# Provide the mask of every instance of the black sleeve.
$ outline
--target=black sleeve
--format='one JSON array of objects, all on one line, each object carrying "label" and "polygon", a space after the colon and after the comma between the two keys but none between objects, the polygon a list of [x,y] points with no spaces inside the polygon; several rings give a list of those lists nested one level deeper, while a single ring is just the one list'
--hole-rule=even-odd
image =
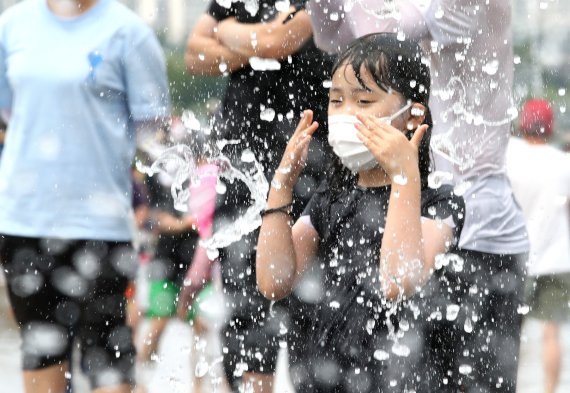
[{"label": "black sleeve", "polygon": [[207,13],[211,16],[218,21],[221,21],[229,17],[235,16],[233,4],[230,8],[226,8],[220,5],[216,0],[212,0],[208,8]]},{"label": "black sleeve", "polygon": [[428,188],[422,191],[421,212],[421,216],[430,219],[446,221],[449,223],[449,219],[451,219],[454,227],[454,236],[458,242],[464,222],[465,214],[465,204],[463,198],[456,195],[453,191],[453,186],[445,185],[437,189]]},{"label": "black sleeve", "polygon": [[326,190],[323,189],[326,187],[323,183],[317,190],[312,196],[304,210],[301,216],[310,216],[311,223],[319,235],[320,238],[322,239],[325,234],[323,228],[326,224],[326,220],[325,213],[327,209],[326,204],[326,200],[325,196]]}]

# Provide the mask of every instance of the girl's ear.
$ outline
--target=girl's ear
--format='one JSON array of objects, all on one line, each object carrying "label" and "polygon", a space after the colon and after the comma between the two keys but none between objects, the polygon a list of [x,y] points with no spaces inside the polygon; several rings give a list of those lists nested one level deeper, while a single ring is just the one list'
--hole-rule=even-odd
[{"label": "girl's ear", "polygon": [[425,119],[425,115],[427,108],[422,104],[418,103],[414,103],[410,109],[410,115],[407,121],[407,126],[406,126],[408,130],[416,130],[419,126],[423,124]]}]

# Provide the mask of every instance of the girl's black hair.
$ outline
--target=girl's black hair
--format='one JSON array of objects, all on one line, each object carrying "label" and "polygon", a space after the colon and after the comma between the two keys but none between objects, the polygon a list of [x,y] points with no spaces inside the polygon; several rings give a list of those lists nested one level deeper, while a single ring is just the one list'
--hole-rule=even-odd
[{"label": "girl's black hair", "polygon": [[[367,88],[361,76],[363,68],[371,75],[377,85],[386,92],[395,91],[401,94],[407,100],[425,105],[427,111],[424,122],[429,127],[419,146],[419,166],[422,189],[427,187],[427,180],[430,170],[430,145],[432,120],[428,105],[431,81],[429,68],[422,59],[422,50],[417,42],[409,39],[399,40],[395,33],[374,33],[362,37],[354,41],[344,52],[340,54],[332,70],[333,75],[341,66],[351,65],[361,86]],[[334,190],[341,191],[356,182],[356,176],[343,166],[339,158],[335,154],[327,185]],[[407,137],[411,138],[413,131],[407,132]]]}]

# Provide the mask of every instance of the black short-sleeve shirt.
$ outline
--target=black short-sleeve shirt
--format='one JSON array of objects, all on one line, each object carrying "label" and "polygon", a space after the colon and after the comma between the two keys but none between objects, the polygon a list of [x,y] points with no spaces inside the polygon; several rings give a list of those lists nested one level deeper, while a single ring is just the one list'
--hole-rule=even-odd
[{"label": "black short-sleeve shirt", "polygon": [[[310,217],[311,223],[318,233],[320,238],[319,252],[324,280],[323,290],[324,300],[320,304],[313,342],[339,356],[345,357],[347,345],[352,347],[359,355],[353,360],[357,363],[372,359],[374,351],[378,348],[378,341],[386,338],[388,334],[383,315],[386,311],[386,302],[381,293],[379,262],[381,244],[383,236],[391,190],[390,186],[374,188],[363,188],[355,185],[339,192],[331,192],[324,183],[310,200],[302,215]],[[464,202],[461,197],[454,195],[452,187],[443,186],[438,189],[425,188],[421,193],[421,215],[426,218],[437,220],[454,227],[454,236],[457,243],[464,220]],[[350,364],[350,360],[344,359],[343,363]]]}]

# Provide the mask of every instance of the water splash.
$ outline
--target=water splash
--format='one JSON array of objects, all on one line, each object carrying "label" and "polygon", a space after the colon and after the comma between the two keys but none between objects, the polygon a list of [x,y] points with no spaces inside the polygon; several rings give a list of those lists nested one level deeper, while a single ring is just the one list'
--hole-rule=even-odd
[{"label": "water splash", "polygon": [[[212,260],[219,256],[218,249],[226,247],[239,240],[246,234],[258,228],[261,224],[261,212],[266,206],[266,199],[269,189],[269,184],[264,174],[263,167],[256,160],[254,153],[248,149],[244,150],[241,157],[242,161],[252,164],[254,169],[253,174],[246,174],[235,168],[227,157],[220,152],[227,144],[236,144],[240,141],[228,140],[218,140],[215,144],[218,149],[216,153],[209,151],[210,157],[206,157],[207,163],[216,165],[218,169],[216,191],[221,194],[225,193],[228,185],[232,185],[236,182],[242,182],[249,188],[253,202],[242,216],[232,223],[227,224],[216,231],[210,238],[200,241],[201,245],[206,248],[208,257]],[[171,190],[175,209],[182,212],[188,212],[192,186],[199,185],[201,179],[197,169],[196,158],[188,145],[180,144],[165,150],[150,167],[146,166],[139,161],[136,162],[136,168],[141,172],[151,176],[158,174],[168,175],[172,179]],[[182,119],[184,126],[189,133],[200,129],[198,120],[186,111]]]},{"label": "water splash", "polygon": [[251,175],[247,175],[232,166],[229,160],[224,155],[219,155],[214,161],[220,169],[219,176],[225,179],[231,184],[237,181],[243,182],[248,188],[251,194],[253,204],[249,206],[245,213],[232,223],[224,226],[216,231],[211,238],[201,241],[201,245],[211,252],[215,249],[224,248],[241,239],[244,235],[249,233],[261,226],[261,218],[260,213],[266,206],[266,197],[269,191],[269,184],[264,174],[263,169],[260,163],[254,160],[254,164],[255,172]]},{"label": "water splash", "polygon": [[[519,114],[513,101],[507,110],[504,118],[488,119],[475,111],[481,105],[471,98],[463,81],[457,77],[452,77],[449,82],[444,88],[432,90],[432,95],[447,104],[448,109],[441,112],[440,117],[443,122],[447,124],[448,128],[447,132],[437,133],[432,136],[430,145],[433,151],[443,158],[457,166],[460,171],[472,168],[476,164],[476,159],[483,151],[487,144],[483,143],[486,133],[478,131],[469,135],[469,144],[459,143],[454,136],[465,132],[464,125],[470,125],[492,127],[504,126],[510,124]],[[486,74],[491,75],[498,64],[492,62],[485,67]]]},{"label": "water splash", "polygon": [[139,161],[135,162],[137,170],[150,176],[154,176],[155,174],[162,173],[172,176],[171,194],[173,198],[175,209],[183,212],[187,212],[190,193],[188,185],[188,181],[197,180],[192,178],[196,172],[196,164],[190,147],[183,145],[177,145],[165,150],[155,162],[149,168]]},{"label": "water splash", "polygon": [[428,175],[428,187],[433,189],[437,189],[441,187],[443,184],[451,182],[453,180],[453,176],[451,173],[442,171],[434,171]]},{"label": "water splash", "polygon": [[359,4],[362,10],[367,14],[376,18],[381,19],[387,19],[392,18],[400,21],[401,15],[397,0],[384,0],[383,5],[377,8],[367,5],[365,6],[361,0],[350,0],[346,2],[344,7],[345,11],[349,11],[353,8],[355,4]]}]

